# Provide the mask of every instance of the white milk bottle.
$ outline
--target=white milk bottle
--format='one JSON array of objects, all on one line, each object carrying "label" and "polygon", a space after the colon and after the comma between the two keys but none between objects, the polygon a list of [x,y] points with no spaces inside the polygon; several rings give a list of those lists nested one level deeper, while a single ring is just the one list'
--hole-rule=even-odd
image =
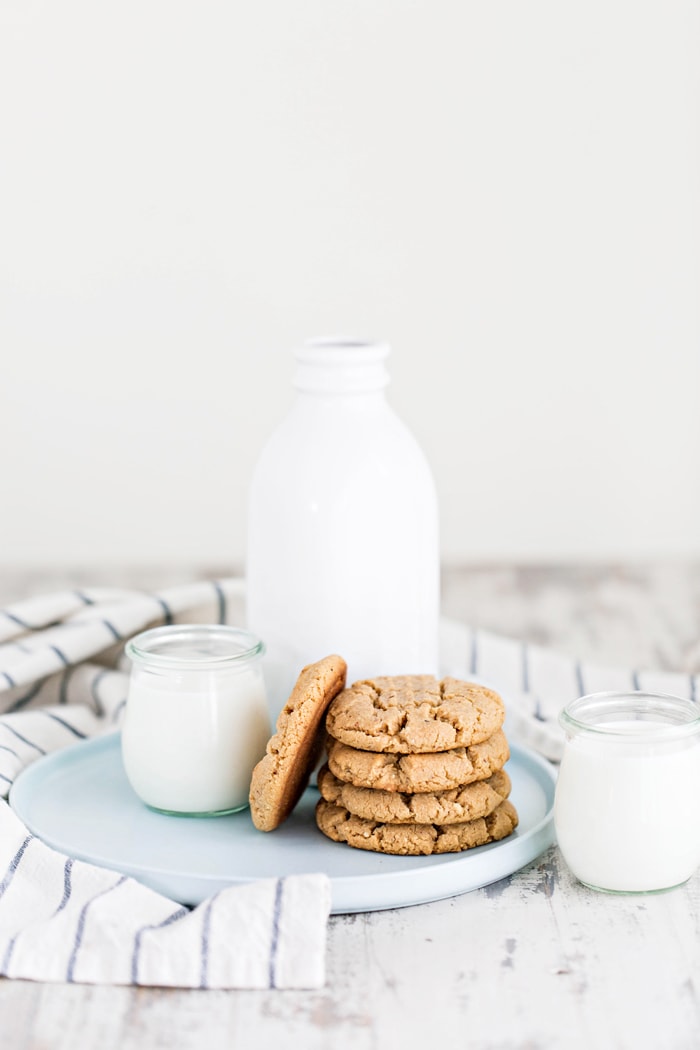
[{"label": "white milk bottle", "polygon": [[332,653],[340,653],[348,662],[348,682],[381,674],[438,673],[439,555],[437,499],[429,466],[414,438],[386,402],[384,389],[388,382],[385,360],[390,350],[386,344],[336,340],[315,340],[296,351],[296,403],[265,446],[254,473],[250,494],[247,569],[247,613],[249,628],[264,640],[268,652],[264,664],[272,717],[276,717],[303,666]]}]

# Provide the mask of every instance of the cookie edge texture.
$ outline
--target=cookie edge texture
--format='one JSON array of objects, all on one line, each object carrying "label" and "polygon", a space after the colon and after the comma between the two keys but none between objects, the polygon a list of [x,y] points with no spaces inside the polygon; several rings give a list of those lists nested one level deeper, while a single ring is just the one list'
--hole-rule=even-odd
[{"label": "cookie edge texture", "polygon": [[332,654],[303,668],[288,699],[277,720],[275,733],[269,739],[264,757],[256,764],[251,777],[249,800],[251,817],[256,828],[262,831],[272,831],[288,818],[302,795],[322,748],[324,717],[330,703],[345,688],[347,665],[342,656]]},{"label": "cookie edge texture", "polygon": [[[415,794],[442,791],[486,779],[503,767],[510,757],[510,748],[503,729],[499,729],[489,738],[481,743],[448,751],[409,755],[363,751],[328,736],[326,743],[329,765],[336,778],[358,787]],[[446,772],[441,766],[446,760],[455,766],[454,774]],[[365,768],[358,772],[358,765]]]},{"label": "cookie edge texture", "polygon": [[343,807],[328,802],[322,798],[316,805],[316,820],[318,829],[331,840],[351,847],[389,855],[424,856],[460,852],[506,838],[514,832],[519,822],[517,811],[511,800],[504,800],[489,816],[461,824],[439,825],[395,824],[364,820],[351,814]]},{"label": "cookie edge texture", "polygon": [[321,796],[327,801],[341,806],[362,819],[383,823],[404,824],[435,824],[440,826],[463,823],[489,816],[510,794],[512,785],[506,769],[497,770],[488,778],[439,792],[414,793],[408,792],[393,792],[355,786],[336,778],[327,763],[318,772],[318,786]]}]

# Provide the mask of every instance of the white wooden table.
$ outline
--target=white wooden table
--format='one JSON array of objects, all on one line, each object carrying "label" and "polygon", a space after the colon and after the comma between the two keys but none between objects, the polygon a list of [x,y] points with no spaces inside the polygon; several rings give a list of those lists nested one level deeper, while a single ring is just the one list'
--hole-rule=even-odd
[{"label": "white wooden table", "polygon": [[[329,934],[327,986],[318,992],[204,992],[40,984],[0,980],[0,1047],[10,1050],[125,1050],[167,1047],[173,1050],[293,1046],[310,1050],[453,1046],[480,1050],[631,1047],[677,1050],[700,1047],[700,874],[682,888],[658,896],[620,897],[596,894],[575,883],[554,848],[521,872],[490,887],[440,902],[401,910],[331,918]],[[467,569],[445,573],[443,606],[446,615],[603,662],[700,672],[700,565],[625,568]],[[183,579],[182,572],[6,575],[0,582],[1,602],[56,586],[111,582],[154,586]]]}]

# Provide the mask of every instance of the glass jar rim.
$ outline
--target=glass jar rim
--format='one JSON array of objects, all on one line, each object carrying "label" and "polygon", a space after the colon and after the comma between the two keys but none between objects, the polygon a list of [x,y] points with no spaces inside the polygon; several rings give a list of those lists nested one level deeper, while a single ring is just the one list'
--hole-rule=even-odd
[{"label": "glass jar rim", "polygon": [[[559,715],[559,722],[562,728],[609,738],[624,739],[630,742],[649,738],[649,734],[640,727],[654,723],[654,738],[668,740],[682,739],[700,733],[700,706],[695,701],[670,694],[637,690],[592,693],[579,697],[569,702]],[[586,721],[582,716],[587,708],[606,717],[617,715],[616,722]],[[682,716],[679,720],[659,724],[658,719],[673,711]],[[629,728],[637,723],[641,730],[637,734]],[[629,718],[633,711],[637,717]]]},{"label": "glass jar rim", "polygon": [[[223,669],[238,666],[264,654],[266,645],[250,632],[244,629],[220,624],[178,624],[151,628],[136,635],[127,642],[125,652],[132,662],[156,667],[183,670]],[[195,648],[217,640],[222,643],[220,652],[202,650],[198,653]],[[186,655],[178,654],[178,649],[184,649],[187,645],[190,650]]]}]

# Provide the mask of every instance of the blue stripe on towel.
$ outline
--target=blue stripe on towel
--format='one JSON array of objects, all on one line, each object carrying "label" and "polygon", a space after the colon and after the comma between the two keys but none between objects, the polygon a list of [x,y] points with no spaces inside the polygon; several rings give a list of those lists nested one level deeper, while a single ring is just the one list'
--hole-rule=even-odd
[{"label": "blue stripe on towel", "polygon": [[60,724],[80,739],[86,739],[86,734],[76,728],[62,718],[51,712],[44,710],[36,712],[42,714]]},{"label": "blue stripe on towel", "polygon": [[114,625],[110,621],[106,619],[101,619],[103,624],[110,632],[116,641],[122,641],[123,637]]},{"label": "blue stripe on towel", "polygon": [[2,721],[0,724],[22,742],[36,750],[42,755],[47,754],[45,750],[25,737],[16,730],[12,726],[8,725],[6,721]]},{"label": "blue stripe on towel", "polygon": [[278,879],[276,884],[270,949],[269,962],[269,986],[272,990],[277,987],[276,980],[276,971],[282,903],[282,898],[284,879]]},{"label": "blue stripe on towel", "polygon": [[34,837],[33,835],[28,835],[24,840],[22,844],[11,861],[5,874],[0,884],[0,897],[2,897],[8,888],[16,872],[28,846]]},{"label": "blue stripe on towel", "polygon": [[86,916],[89,908],[97,899],[104,896],[117,888],[127,880],[127,876],[123,875],[114,883],[110,886],[96,894],[86,902],[81,910],[78,920],[73,946],[69,960],[66,973],[66,981],[73,984],[76,961],[83,939],[86,921]]},{"label": "blue stripe on towel", "polygon": [[[71,888],[71,883],[70,874],[73,863],[73,858],[68,858],[64,868],[64,890],[62,899],[53,915],[56,916],[65,906],[70,898]],[[11,958],[20,933],[18,933],[9,941],[6,950],[4,957],[0,966],[0,973],[7,976]]]},{"label": "blue stripe on towel", "polygon": [[60,648],[54,645],[50,645],[49,647],[59,658],[63,664],[67,667],[71,665],[71,662],[66,656]]},{"label": "blue stripe on towel", "polygon": [[17,934],[9,941],[1,964],[0,965],[0,973],[4,976],[8,976],[8,970],[11,959],[17,938],[20,934]]},{"label": "blue stripe on towel", "polygon": [[42,679],[37,682],[22,696],[16,699],[9,707],[6,713],[13,713],[19,711],[38,695],[47,679]]},{"label": "blue stripe on towel", "polygon": [[163,611],[164,623],[166,625],[171,625],[173,622],[173,614],[167,602],[162,598],[157,595],[153,595],[154,600],[160,605]]},{"label": "blue stripe on towel", "polygon": [[73,858],[67,858],[64,868],[64,888],[62,898],[53,916],[58,915],[65,907],[71,895],[72,889],[72,882],[71,873],[72,875]]},{"label": "blue stripe on towel", "polygon": [[226,624],[227,620],[227,599],[222,587],[218,581],[212,581],[212,585],[214,588],[217,596],[218,604],[218,622],[221,624]]},{"label": "blue stripe on towel", "polygon": [[51,627],[59,626],[61,624],[60,620],[44,623],[37,625],[33,625],[22,619],[15,614],[6,609],[0,610],[5,617],[18,626],[25,630],[35,632]]},{"label": "blue stripe on towel", "polygon": [[575,670],[578,692],[579,697],[584,696],[586,692],[584,682],[582,666],[580,661],[576,661]]},{"label": "blue stripe on towel", "polygon": [[104,715],[104,707],[98,695],[98,688],[99,684],[108,672],[109,668],[104,668],[97,673],[92,680],[90,688],[92,698],[95,706],[96,712],[100,715]]},{"label": "blue stripe on towel", "polygon": [[59,689],[59,702],[62,706],[68,703],[68,683],[75,669],[75,666],[71,666],[62,674]]},{"label": "blue stripe on towel", "polygon": [[139,984],[138,971],[141,946],[141,941],[144,934],[152,930],[163,928],[171,924],[181,918],[189,914],[188,909],[184,907],[180,907],[163,921],[159,923],[146,925],[140,928],[135,935],[131,966],[131,984]]},{"label": "blue stripe on towel", "polygon": [[204,911],[201,938],[201,958],[200,981],[199,987],[205,990],[208,986],[209,943],[211,916],[212,907],[216,897],[212,897],[209,901]]}]

